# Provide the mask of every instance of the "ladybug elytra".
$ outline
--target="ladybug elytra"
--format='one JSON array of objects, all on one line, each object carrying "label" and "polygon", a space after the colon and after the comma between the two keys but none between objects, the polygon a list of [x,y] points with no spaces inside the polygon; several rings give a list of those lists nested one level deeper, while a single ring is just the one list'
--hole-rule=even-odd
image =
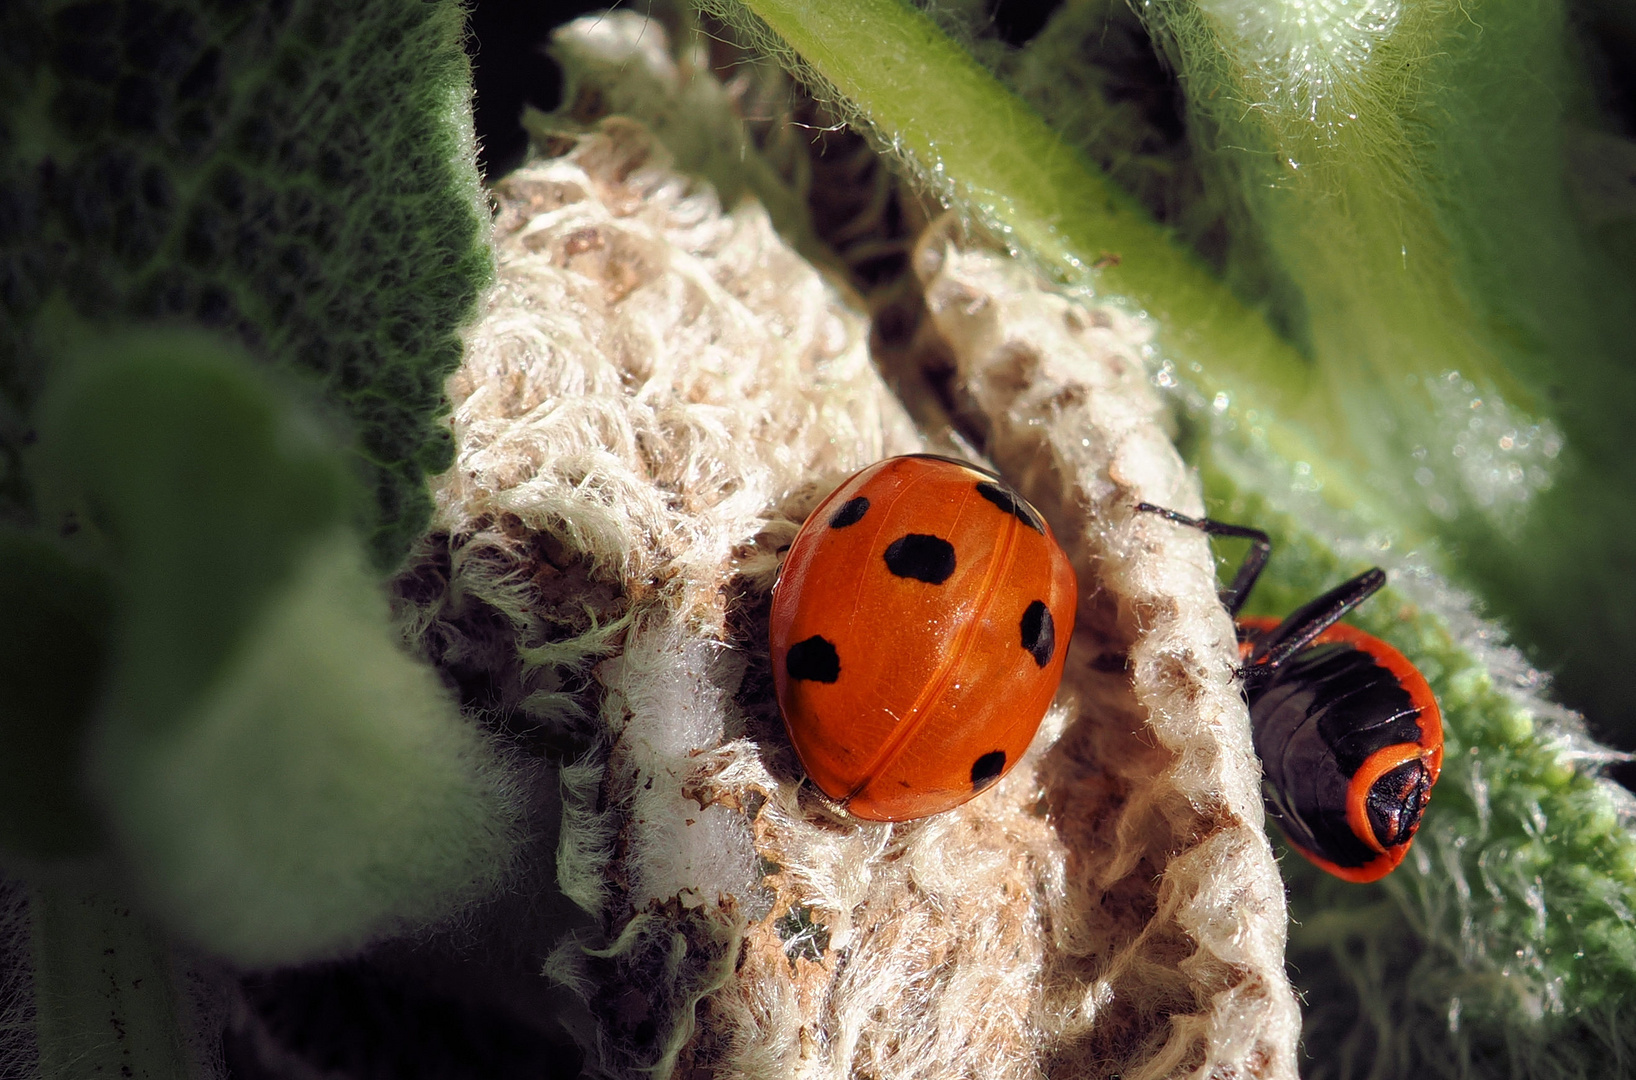
[{"label": "ladybug elytra", "polygon": [[1250,539],[1252,547],[1220,598],[1238,625],[1241,679],[1251,718],[1254,747],[1263,764],[1263,793],[1267,813],[1279,823],[1290,845],[1317,866],[1349,882],[1374,882],[1394,869],[1407,853],[1441,769],[1443,745],[1440,710],[1428,683],[1403,654],[1380,639],[1338,621],[1384,585],[1384,571],[1371,568],[1280,619],[1237,615],[1271,553],[1270,538],[1262,530],[1190,517],[1143,502],[1136,508],[1212,535]]},{"label": "ladybug elytra", "polygon": [[1022,757],[1057,691],[1076,612],[1077,582],[1067,558],[1040,513],[994,473],[968,463],[931,455],[913,455],[880,461],[849,477],[811,513],[793,541],[773,591],[769,637],[776,692],[790,737],[809,777],[822,792],[865,820],[901,821],[935,814],[963,803],[999,780]]}]

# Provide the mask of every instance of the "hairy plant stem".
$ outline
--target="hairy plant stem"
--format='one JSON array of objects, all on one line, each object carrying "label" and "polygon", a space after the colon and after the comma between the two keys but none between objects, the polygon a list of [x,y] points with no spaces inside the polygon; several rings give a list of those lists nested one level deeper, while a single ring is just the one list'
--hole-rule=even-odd
[{"label": "hairy plant stem", "polygon": [[131,1080],[177,1080],[194,1074],[180,1031],[178,1002],[165,940],[149,922],[111,892],[67,886],[39,886],[33,893],[32,948],[36,1002],[36,1031],[42,1080],[82,1080],[87,1077],[127,1078]]}]

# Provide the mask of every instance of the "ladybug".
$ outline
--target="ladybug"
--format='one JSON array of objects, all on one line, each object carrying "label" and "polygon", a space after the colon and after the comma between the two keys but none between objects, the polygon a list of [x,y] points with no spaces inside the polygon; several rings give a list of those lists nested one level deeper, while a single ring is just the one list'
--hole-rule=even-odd
[{"label": "ladybug", "polygon": [[935,814],[962,804],[999,780],[1024,754],[1059,686],[1075,615],[1077,584],[1073,569],[1042,516],[997,474],[972,464],[924,453],[879,461],[848,478],[812,512],[792,542],[772,594],[770,648],[777,696],[793,746],[817,788],[860,818],[899,822]]},{"label": "ladybug", "polygon": [[1267,813],[1278,822],[1291,846],[1317,866],[1346,881],[1370,883],[1394,870],[1408,851],[1442,766],[1443,740],[1439,707],[1425,678],[1401,652],[1379,639],[1338,621],[1384,585],[1385,571],[1371,568],[1301,607],[1284,619],[1236,616],[1272,552],[1269,537],[1262,530],[1190,517],[1143,502],[1136,508],[1212,535],[1250,539],[1253,546],[1220,598],[1238,625],[1241,682],[1251,717],[1254,747],[1263,764],[1263,792]]}]

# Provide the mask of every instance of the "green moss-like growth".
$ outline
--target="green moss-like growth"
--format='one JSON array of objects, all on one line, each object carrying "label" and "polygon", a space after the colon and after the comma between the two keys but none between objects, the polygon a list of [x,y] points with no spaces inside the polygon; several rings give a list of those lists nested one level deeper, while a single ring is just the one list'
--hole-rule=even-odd
[{"label": "green moss-like growth", "polygon": [[463,26],[458,4],[381,0],[280,0],[270,3],[20,0],[0,8],[0,491],[11,517],[27,520],[34,511],[17,457],[29,431],[28,412],[69,332],[83,322],[179,321],[213,328],[239,339],[257,357],[307,377],[356,427],[355,468],[373,499],[358,508],[377,567],[394,567],[427,520],[430,506],[422,479],[451,461],[442,384],[460,357],[458,333],[491,273],[483,202],[472,161],[468,63],[458,41]]}]

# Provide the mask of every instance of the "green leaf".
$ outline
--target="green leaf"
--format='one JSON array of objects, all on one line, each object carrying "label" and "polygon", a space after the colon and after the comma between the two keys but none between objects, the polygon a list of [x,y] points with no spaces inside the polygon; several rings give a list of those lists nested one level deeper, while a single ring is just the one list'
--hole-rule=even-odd
[{"label": "green leaf", "polygon": [[181,1004],[173,977],[170,950],[157,929],[115,896],[82,888],[46,887],[35,890],[30,903],[33,925],[31,956],[36,996],[35,1032],[42,1080],[79,1080],[86,1077],[121,1077],[130,1080],[175,1080],[202,1075],[201,1063],[190,1061],[180,1022]]},{"label": "green leaf", "polygon": [[287,963],[355,948],[383,934],[438,917],[494,885],[510,854],[515,814],[504,773],[431,670],[402,651],[382,591],[347,520],[349,476],[341,457],[309,414],[235,350],[201,334],[149,332],[98,339],[62,365],[40,404],[36,489],[80,510],[89,544],[103,553],[116,589],[109,662],[88,747],[88,776],[123,865],[141,895],[173,932],[244,964]]},{"label": "green leaf", "polygon": [[85,324],[178,323],[208,327],[236,339],[258,360],[304,379],[354,426],[351,468],[361,482],[355,511],[379,568],[395,567],[430,517],[424,475],[450,462],[442,383],[460,360],[460,332],[491,276],[487,204],[476,175],[460,4],[390,0],[297,0],[282,4],[231,5],[185,0],[156,9],[90,2],[19,0],[0,6],[0,39],[8,45],[0,73],[0,287],[8,312],[0,343],[0,504],[26,516],[32,498],[17,463],[28,432],[26,417],[66,339]]},{"label": "green leaf", "polygon": [[306,546],[345,524],[349,478],[335,449],[318,426],[254,371],[238,351],[205,334],[152,332],[99,339],[81,350],[80,359],[63,363],[39,410],[38,490],[84,521],[108,551],[121,593],[115,662],[125,671],[123,692],[143,706],[133,721],[155,729],[175,721],[199,695],[237,647],[248,620],[291,575]]}]

